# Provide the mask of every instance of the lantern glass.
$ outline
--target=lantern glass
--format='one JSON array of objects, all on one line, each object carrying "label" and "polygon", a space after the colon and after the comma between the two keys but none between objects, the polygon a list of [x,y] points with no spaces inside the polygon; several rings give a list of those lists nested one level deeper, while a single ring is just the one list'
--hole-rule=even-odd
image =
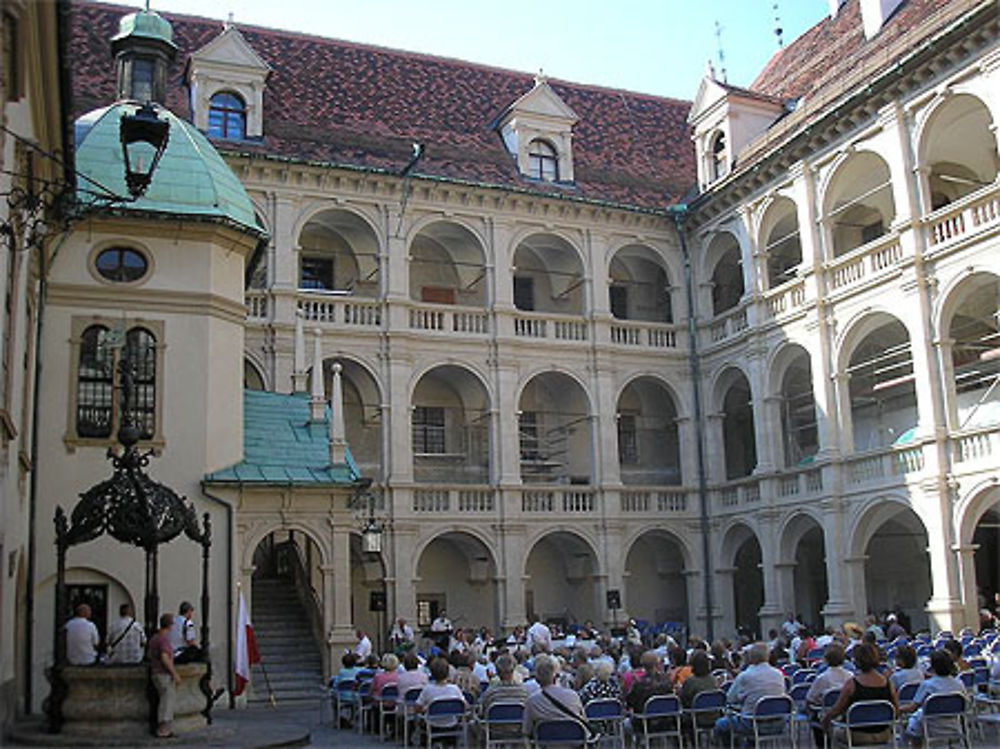
[{"label": "lantern glass", "polygon": [[382,550],[382,530],[373,522],[369,522],[362,532],[362,548],[365,553],[374,554],[380,554]]},{"label": "lantern glass", "polygon": [[121,118],[120,137],[126,173],[125,178],[130,195],[134,198],[140,197],[149,185],[154,171],[166,147],[169,136],[169,122],[158,117],[155,108],[150,104],[146,104],[131,115],[126,115]]}]

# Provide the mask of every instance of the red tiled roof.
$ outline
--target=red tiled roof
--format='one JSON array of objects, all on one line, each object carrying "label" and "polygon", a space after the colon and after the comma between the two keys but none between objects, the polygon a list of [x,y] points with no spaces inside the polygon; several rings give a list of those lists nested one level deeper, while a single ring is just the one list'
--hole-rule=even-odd
[{"label": "red tiled roof", "polygon": [[750,86],[751,90],[784,100],[815,96],[831,86],[841,87],[862,68],[869,68],[872,62],[883,57],[888,65],[896,53],[897,42],[920,28],[929,33],[941,27],[941,22],[925,23],[941,11],[954,16],[970,3],[953,0],[906,0],[886,22],[882,29],[870,41],[865,38],[860,9],[860,0],[847,0],[835,18],[826,17],[785,48],[775,54]]},{"label": "red tiled roof", "polygon": [[[690,102],[552,80],[548,82],[581,119],[573,128],[574,186],[552,186],[521,178],[497,131],[489,128],[497,116],[534,85],[532,75],[448,59],[251,26],[238,27],[247,41],[272,70],[264,96],[264,142],[237,144],[237,150],[255,151],[290,159],[399,170],[408,162],[414,140],[425,144],[424,154],[414,173],[652,209],[661,208],[681,198],[695,182],[694,153],[686,122]],[[115,95],[115,78],[109,43],[121,16],[136,9],[77,0],[73,3],[69,59],[73,61],[74,117],[112,101]],[[221,21],[163,13],[173,26],[178,56],[168,75],[171,84],[166,103],[176,114],[191,119],[190,105],[183,75],[187,57],[223,31]],[[220,150],[232,149],[232,143],[219,142]]]}]

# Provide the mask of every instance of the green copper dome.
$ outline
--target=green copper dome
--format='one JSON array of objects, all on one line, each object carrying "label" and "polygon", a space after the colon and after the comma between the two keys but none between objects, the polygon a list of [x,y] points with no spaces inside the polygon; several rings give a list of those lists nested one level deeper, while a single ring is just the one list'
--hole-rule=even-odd
[{"label": "green copper dome", "polygon": [[[145,194],[137,201],[113,203],[113,207],[120,210],[204,217],[232,222],[260,233],[251,203],[242,185],[205,136],[192,125],[161,106],[156,106],[157,115],[170,123],[168,144]],[[81,116],[75,123],[76,158],[77,182],[77,201],[86,206],[107,205],[107,189],[119,196],[128,196],[119,131],[121,116],[133,114],[140,106],[134,102],[120,102]]]},{"label": "green copper dome", "polygon": [[141,37],[160,41],[172,47],[176,46],[171,39],[173,34],[171,24],[156,12],[146,9],[122,17],[119,23],[119,31],[112,39],[113,43],[119,42],[129,37]]}]

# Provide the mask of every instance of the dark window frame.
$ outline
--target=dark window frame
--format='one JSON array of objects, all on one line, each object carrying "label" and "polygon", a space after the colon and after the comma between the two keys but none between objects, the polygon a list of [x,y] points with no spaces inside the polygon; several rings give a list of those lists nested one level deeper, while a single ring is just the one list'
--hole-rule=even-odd
[{"label": "dark window frame", "polygon": [[[141,252],[132,247],[124,246],[114,246],[100,251],[94,259],[94,266],[97,274],[106,280],[115,283],[133,283],[142,279],[148,274],[150,265],[149,259]],[[141,271],[136,276],[134,268],[138,267],[131,264],[126,260],[133,257],[138,258],[141,262]],[[102,267],[103,258],[114,257],[115,261],[113,265]]]},{"label": "dark window frame", "polygon": [[531,141],[528,150],[528,173],[532,178],[546,182],[559,182],[559,159],[557,149],[546,140],[538,138]]},{"label": "dark window frame", "polygon": [[414,406],[412,414],[412,437],[414,454],[446,454],[445,414],[445,407],[437,406]]},{"label": "dark window frame", "polygon": [[219,91],[212,95],[209,102],[207,133],[210,137],[228,140],[246,140],[247,122],[247,104],[241,96],[231,91]]}]

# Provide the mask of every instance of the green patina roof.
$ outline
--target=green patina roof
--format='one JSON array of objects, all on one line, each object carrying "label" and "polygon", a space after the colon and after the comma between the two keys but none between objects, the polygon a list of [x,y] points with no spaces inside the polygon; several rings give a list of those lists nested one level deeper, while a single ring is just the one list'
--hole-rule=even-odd
[{"label": "green patina roof", "polygon": [[330,465],[328,433],[329,407],[322,422],[310,422],[309,396],[302,394],[287,395],[269,392],[246,390],[244,394],[244,459],[234,466],[205,475],[205,481],[211,483],[239,483],[265,485],[347,485],[359,478],[360,474],[348,449],[345,464]]},{"label": "green patina roof", "polygon": [[[139,200],[114,204],[118,210],[205,217],[229,221],[260,233],[250,201],[242,185],[201,131],[164,108],[155,104],[158,116],[170,122],[168,143],[145,194]],[[119,195],[128,195],[119,131],[121,116],[134,113],[140,106],[134,102],[119,102],[79,117],[75,124],[76,171],[94,182],[81,178],[77,179],[77,198],[84,205],[103,205],[107,199],[98,184]]]},{"label": "green patina roof", "polygon": [[115,43],[129,37],[140,37],[158,40],[164,42],[172,47],[176,47],[172,40],[173,34],[172,27],[169,22],[154,11],[146,9],[122,17],[119,23],[119,32],[111,39]]}]

